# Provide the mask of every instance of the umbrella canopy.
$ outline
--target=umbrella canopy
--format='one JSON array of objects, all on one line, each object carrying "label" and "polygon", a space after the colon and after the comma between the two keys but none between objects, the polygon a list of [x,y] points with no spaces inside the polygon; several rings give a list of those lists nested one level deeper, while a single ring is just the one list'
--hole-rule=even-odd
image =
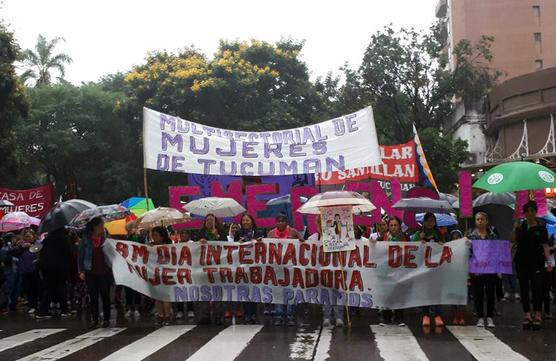
[{"label": "umbrella canopy", "polygon": [[473,188],[478,188],[497,193],[506,192],[512,192],[524,190],[530,190],[552,188],[556,188],[556,174],[550,169],[539,164],[521,161],[501,164],[492,168],[473,184]]},{"label": "umbrella canopy", "polygon": [[134,222],[134,226],[140,229],[151,229],[159,226],[166,227],[170,225],[176,224],[183,223],[190,220],[192,218],[187,214],[183,213],[177,209],[165,207],[160,207],[155,209],[154,209],[147,212],[142,216]]},{"label": "umbrella canopy", "polygon": [[[448,227],[453,226],[458,224],[457,220],[451,215],[450,214],[440,213],[435,213],[436,221],[438,226],[441,227]],[[422,224],[423,223],[424,213],[420,213],[416,215],[416,221]]]},{"label": "umbrella canopy", "polygon": [[7,200],[0,200],[0,206],[13,206],[15,205],[11,202]]},{"label": "umbrella canopy", "polygon": [[41,234],[46,232],[50,232],[68,225],[73,218],[86,209],[91,209],[97,207],[95,204],[84,200],[76,199],[66,201],[56,204],[45,216],[39,226],[38,233]]},{"label": "umbrella canopy", "polygon": [[191,201],[184,206],[183,209],[195,215],[205,216],[208,214],[214,214],[214,216],[218,218],[227,217],[233,217],[246,211],[244,207],[232,198],[211,197],[207,197]]},{"label": "umbrella canopy", "polygon": [[132,197],[119,204],[128,209],[138,217],[142,216],[147,210],[151,210],[155,209],[154,203],[151,198],[147,199],[142,197]]},{"label": "umbrella canopy", "polygon": [[126,226],[129,223],[134,221],[138,219],[138,217],[132,213],[131,214],[122,219],[112,221],[105,223],[105,228],[109,234],[114,236],[117,235],[127,235],[127,231]]},{"label": "umbrella canopy", "polygon": [[478,207],[491,204],[504,205],[508,205],[515,204],[516,200],[515,194],[511,192],[496,193],[490,192],[482,194],[476,198],[473,202],[473,207]]},{"label": "umbrella canopy", "polygon": [[69,225],[69,226],[74,228],[81,229],[85,227],[89,221],[95,218],[100,217],[106,222],[122,219],[131,214],[129,210],[123,206],[116,204],[110,205],[100,206],[90,209],[85,210],[80,213],[75,217],[72,220]]},{"label": "umbrella canopy", "polygon": [[40,224],[41,220],[38,218],[30,216],[24,212],[12,212],[5,215],[0,221],[0,232],[9,232],[19,230],[30,227],[32,225],[38,226]]},{"label": "umbrella canopy", "polygon": [[[268,206],[290,206],[292,203],[290,194],[286,195],[271,199],[265,204]],[[307,203],[308,199],[308,198],[301,196],[300,199],[301,204]]]},{"label": "umbrella canopy", "polygon": [[448,201],[452,207],[454,203],[458,201],[458,197],[451,194],[450,194],[439,192],[439,198],[440,200],[444,200]]},{"label": "umbrella canopy", "polygon": [[352,212],[355,213],[369,212],[377,208],[370,202],[370,201],[358,193],[349,191],[331,191],[318,194],[309,199],[306,203],[297,210],[298,212],[306,214],[320,214],[320,207],[343,206],[348,205],[353,206]]},{"label": "umbrella canopy", "polygon": [[393,208],[416,213],[424,213],[428,212],[437,213],[453,213],[454,209],[447,200],[435,200],[430,198],[422,197],[417,198],[405,198],[400,200],[394,204]]}]

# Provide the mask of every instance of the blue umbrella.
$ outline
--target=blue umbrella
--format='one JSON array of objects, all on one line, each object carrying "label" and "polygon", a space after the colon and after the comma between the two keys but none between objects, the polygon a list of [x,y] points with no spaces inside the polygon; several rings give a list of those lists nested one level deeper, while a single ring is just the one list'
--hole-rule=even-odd
[{"label": "blue umbrella", "polygon": [[[437,224],[440,227],[446,227],[453,226],[458,224],[455,218],[449,214],[439,213],[435,213]],[[424,213],[420,213],[415,216],[418,223],[423,223]]]}]

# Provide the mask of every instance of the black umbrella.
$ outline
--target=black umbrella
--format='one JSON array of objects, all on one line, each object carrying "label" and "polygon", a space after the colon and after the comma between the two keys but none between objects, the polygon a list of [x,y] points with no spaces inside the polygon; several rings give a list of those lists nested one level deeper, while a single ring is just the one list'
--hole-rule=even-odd
[{"label": "black umbrella", "polygon": [[62,228],[69,224],[72,219],[84,210],[98,207],[94,204],[85,200],[73,199],[56,204],[46,215],[39,226],[38,233],[40,234],[53,231]]},{"label": "black umbrella", "polygon": [[516,200],[515,193],[511,192],[496,193],[490,192],[482,194],[476,198],[473,202],[473,207],[478,207],[492,204],[509,206],[507,205],[515,204]]}]

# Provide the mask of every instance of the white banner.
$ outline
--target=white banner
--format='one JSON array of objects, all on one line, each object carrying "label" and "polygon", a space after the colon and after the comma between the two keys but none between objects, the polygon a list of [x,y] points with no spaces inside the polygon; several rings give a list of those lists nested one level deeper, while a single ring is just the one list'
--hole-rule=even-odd
[{"label": "white banner", "polygon": [[372,108],[368,107],[357,112],[320,123],[294,129],[263,132],[247,132],[221,129],[203,125],[144,108],[143,121],[144,168],[175,172],[219,175],[264,176],[321,173],[382,164],[373,115]]},{"label": "white banner", "polygon": [[430,305],[467,305],[467,284],[469,249],[465,239],[453,241],[443,245],[414,242],[381,242],[359,241],[355,250],[347,252],[325,253],[321,243],[307,241],[266,239],[261,242],[243,244],[222,242],[189,243],[155,246],[147,246],[132,242],[109,239],[104,245],[104,251],[111,263],[116,284],[129,287],[155,299],[173,302],[206,301],[231,301],[285,304],[311,303],[316,304],[349,305],[353,307],[380,308],[406,308]]}]

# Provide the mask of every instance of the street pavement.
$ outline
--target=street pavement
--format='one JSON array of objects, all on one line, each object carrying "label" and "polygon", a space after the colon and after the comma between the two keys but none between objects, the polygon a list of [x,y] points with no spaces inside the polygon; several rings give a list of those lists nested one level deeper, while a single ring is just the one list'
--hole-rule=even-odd
[{"label": "street pavement", "polygon": [[[459,361],[470,360],[487,361],[556,360],[556,322],[546,321],[540,331],[522,331],[520,306],[515,303],[499,303],[497,307],[496,328],[492,331],[474,326],[472,308],[468,307],[466,320],[469,326],[448,326],[443,329],[424,330],[419,324],[419,312],[409,312],[406,320],[409,326],[405,327],[379,325],[376,310],[363,310],[353,317],[352,328],[322,328],[319,307],[309,307],[307,312],[298,309],[297,326],[272,326],[272,316],[259,315],[262,321],[261,325],[225,324],[221,326],[190,324],[187,320],[164,327],[157,328],[150,317],[144,316],[137,320],[124,318],[122,311],[113,310],[114,320],[110,328],[89,330],[84,316],[75,316],[62,319],[36,320],[22,312],[0,316],[0,360],[66,360],[70,361],[123,360],[254,361],[271,361],[275,360],[312,361],[332,360],[345,361],[374,360],[397,361]],[[450,315],[450,308],[446,307],[445,314]],[[449,324],[450,319],[447,315],[444,320]]]}]

